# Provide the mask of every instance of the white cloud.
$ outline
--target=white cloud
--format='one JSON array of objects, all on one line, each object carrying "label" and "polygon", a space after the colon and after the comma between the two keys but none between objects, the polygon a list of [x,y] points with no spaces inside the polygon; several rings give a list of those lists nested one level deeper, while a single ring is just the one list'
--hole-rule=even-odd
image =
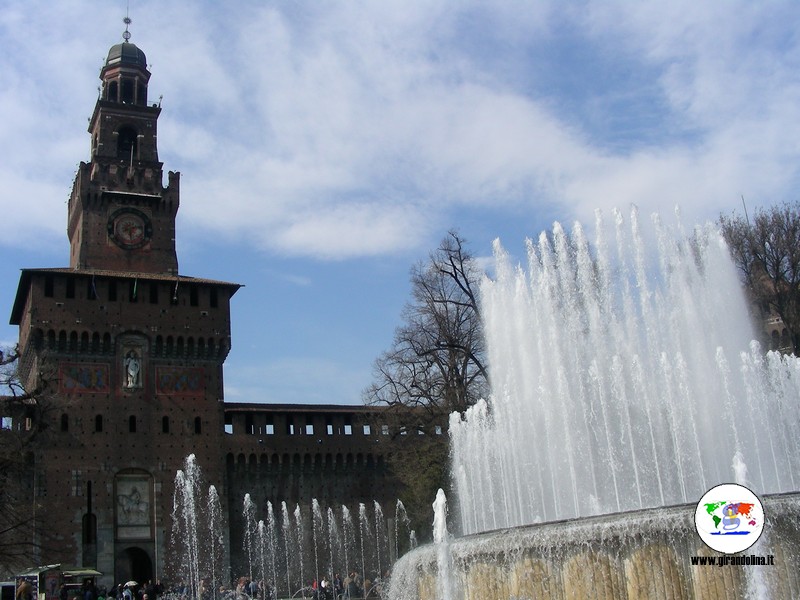
[{"label": "white cloud", "polygon": [[[589,3],[584,12],[553,4],[508,3],[490,9],[473,3],[411,2],[264,5],[245,1],[236,8],[185,2],[143,4],[134,19],[134,37],[152,62],[151,100],[164,93],[164,110],[159,125],[161,159],[184,172],[182,216],[197,231],[215,230],[271,252],[330,259],[399,252],[423,241],[428,233],[453,226],[470,207],[491,207],[501,217],[505,206],[557,204],[564,216],[591,220],[594,208],[635,202],[648,208],[681,203],[698,216],[713,216],[744,194],[774,200],[788,197],[798,176],[800,89],[800,45],[793,34],[800,19],[790,3],[767,7],[740,2],[685,3]],[[96,15],[88,3],[65,11],[12,9],[1,21],[4,47],[18,48],[2,61],[8,84],[0,103],[14,118],[0,130],[0,144],[15,151],[1,172],[8,184],[0,197],[0,210],[15,213],[12,243],[42,229],[63,232],[63,215],[51,210],[54,191],[66,188],[76,156],[89,154],[79,125],[92,108],[99,58],[122,30],[109,7]],[[35,190],[45,204],[17,202],[25,191]],[[570,51],[593,60],[569,62]],[[561,90],[549,85],[563,79],[573,83]]]}]

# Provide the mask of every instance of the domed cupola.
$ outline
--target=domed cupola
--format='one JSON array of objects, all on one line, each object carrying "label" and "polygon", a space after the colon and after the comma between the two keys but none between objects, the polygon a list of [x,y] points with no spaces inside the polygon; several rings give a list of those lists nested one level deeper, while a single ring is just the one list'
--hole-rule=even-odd
[{"label": "domed cupola", "polygon": [[109,51],[105,66],[107,67],[121,63],[146,69],[147,66],[145,53],[134,44],[129,42],[124,42],[113,46]]},{"label": "domed cupola", "polygon": [[128,27],[131,21],[127,16],[124,20],[127,28],[123,34],[124,42],[112,46],[100,74],[100,78],[103,82],[101,99],[109,102],[147,106],[147,86],[150,76],[147,66],[145,53],[134,44],[129,41],[131,36]]}]

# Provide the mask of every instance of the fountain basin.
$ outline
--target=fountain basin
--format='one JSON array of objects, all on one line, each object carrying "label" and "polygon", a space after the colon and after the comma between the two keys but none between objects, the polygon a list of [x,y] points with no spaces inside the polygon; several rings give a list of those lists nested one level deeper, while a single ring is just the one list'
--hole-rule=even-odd
[{"label": "fountain basin", "polygon": [[[389,596],[391,600],[482,600],[595,598],[600,600],[637,599],[731,599],[755,597],[755,591],[767,592],[771,598],[800,598],[800,573],[796,567],[800,553],[800,491],[766,496],[762,499],[766,523],[761,539],[751,548],[737,556],[774,556],[774,565],[692,565],[692,557],[725,557],[704,545],[697,533],[694,524],[695,503],[566,520],[492,531],[452,540],[448,543],[452,573],[437,573],[437,545],[424,546],[402,557],[395,566]],[[437,578],[441,575],[451,577],[453,598],[437,598]]]}]

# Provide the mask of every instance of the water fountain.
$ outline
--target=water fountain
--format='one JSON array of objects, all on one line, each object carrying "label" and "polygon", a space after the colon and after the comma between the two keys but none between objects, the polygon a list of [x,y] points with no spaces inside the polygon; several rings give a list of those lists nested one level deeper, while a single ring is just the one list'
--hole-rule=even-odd
[{"label": "water fountain", "polygon": [[634,209],[628,221],[615,212],[613,242],[607,241],[600,216],[593,251],[580,224],[568,235],[560,225],[528,245],[528,272],[513,267],[503,249],[496,243],[496,277],[482,285],[483,312],[493,389],[492,398],[451,419],[452,473],[458,508],[454,526],[468,536],[448,543],[452,570],[449,597],[437,591],[436,574],[443,559],[433,547],[407,554],[395,568],[391,594],[393,599],[462,598],[663,597],[664,589],[678,597],[742,597],[756,588],[740,570],[701,571],[688,565],[690,556],[710,553],[693,530],[694,505],[708,488],[734,480],[766,495],[772,545],[767,551],[785,559],[774,571],[773,589],[800,595],[800,581],[790,564],[800,548],[796,473],[800,471],[800,359],[763,353],[755,341],[737,276],[720,235],[710,226],[686,236],[679,224],[670,231],[656,216],[650,242]]},{"label": "water fountain", "polygon": [[[269,500],[260,505],[248,492],[241,501],[241,559],[232,564],[225,552],[229,524],[225,523],[219,497],[213,484],[206,493],[203,475],[193,454],[176,474],[170,550],[171,561],[164,576],[171,582],[185,582],[187,598],[218,598],[220,586],[230,586],[230,576],[266,583],[279,598],[312,596],[309,587],[312,580],[357,571],[367,584],[388,567],[397,528],[392,518],[386,518],[379,502],[359,503],[356,520],[349,506],[325,506],[315,497],[307,504],[291,507],[283,500],[278,512]],[[413,535],[410,531],[411,540],[402,547],[411,548]],[[408,520],[406,516],[402,525],[408,530]]]},{"label": "water fountain", "polygon": [[302,507],[298,504],[291,513],[285,502],[281,505],[282,523],[279,527],[271,508],[271,503],[267,503],[266,520],[258,520],[259,509],[247,494],[243,506],[246,528],[242,538],[258,542],[253,548],[244,547],[247,564],[239,569],[251,579],[278,582],[280,594],[292,595],[305,588],[315,579],[319,581],[323,577],[330,579],[337,573],[344,576],[353,569],[368,579],[378,575],[388,564],[389,533],[395,529],[392,520],[384,517],[382,507],[374,501],[372,515],[364,502],[359,504],[359,527],[355,528],[349,508],[343,505],[337,510],[332,507],[325,507],[316,499],[312,499],[310,506]]},{"label": "water fountain", "polygon": [[[402,501],[398,499],[395,508],[395,536],[394,534],[395,544],[393,562],[408,551],[416,548],[416,533],[411,527],[411,521],[408,515],[405,507]],[[401,539],[407,538],[409,544],[405,547],[401,547]]]},{"label": "water fountain", "polygon": [[219,582],[223,580],[224,566],[226,559],[224,551],[226,526],[223,521],[221,503],[215,487],[210,485],[206,494],[202,488],[202,474],[193,454],[186,458],[184,468],[176,473],[172,516],[171,549],[171,558],[167,571],[175,581],[184,580],[188,589],[188,597],[200,597],[204,579],[209,583],[212,598],[216,598]]}]

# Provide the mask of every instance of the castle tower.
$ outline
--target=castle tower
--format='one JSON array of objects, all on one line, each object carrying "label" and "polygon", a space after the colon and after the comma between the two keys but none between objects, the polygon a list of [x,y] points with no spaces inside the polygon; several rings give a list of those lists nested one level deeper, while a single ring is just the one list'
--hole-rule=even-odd
[{"label": "castle tower", "polygon": [[80,165],[69,201],[68,230],[71,251],[70,266],[74,269],[102,269],[169,274],[177,274],[178,268],[175,246],[175,219],[179,205],[179,173],[169,172],[169,187],[162,186],[162,163],[158,161],[157,140],[157,121],[162,109],[157,105],[147,106],[149,75],[144,52],[132,43],[126,41],[112,47],[100,74],[102,82],[101,93],[90,120],[89,131],[91,135],[91,161]]},{"label": "castle tower", "polygon": [[100,73],[101,91],[90,120],[91,152],[89,161],[79,164],[68,206],[69,268],[23,269],[10,322],[19,326],[20,374],[28,389],[43,388],[39,398],[38,424],[19,419],[17,427],[35,427],[44,432],[27,459],[32,477],[31,508],[37,527],[33,533],[39,563],[92,566],[104,573],[104,584],[155,579],[164,573],[175,473],[192,452],[210,482],[223,486],[224,459],[219,450],[223,433],[223,363],[230,349],[230,300],[240,285],[179,275],[175,244],[175,220],[179,204],[179,172],[169,172],[165,188],[157,148],[157,122],[162,108],[148,102],[149,73],[144,52],[131,42],[126,28],[125,41],[112,47]]}]

